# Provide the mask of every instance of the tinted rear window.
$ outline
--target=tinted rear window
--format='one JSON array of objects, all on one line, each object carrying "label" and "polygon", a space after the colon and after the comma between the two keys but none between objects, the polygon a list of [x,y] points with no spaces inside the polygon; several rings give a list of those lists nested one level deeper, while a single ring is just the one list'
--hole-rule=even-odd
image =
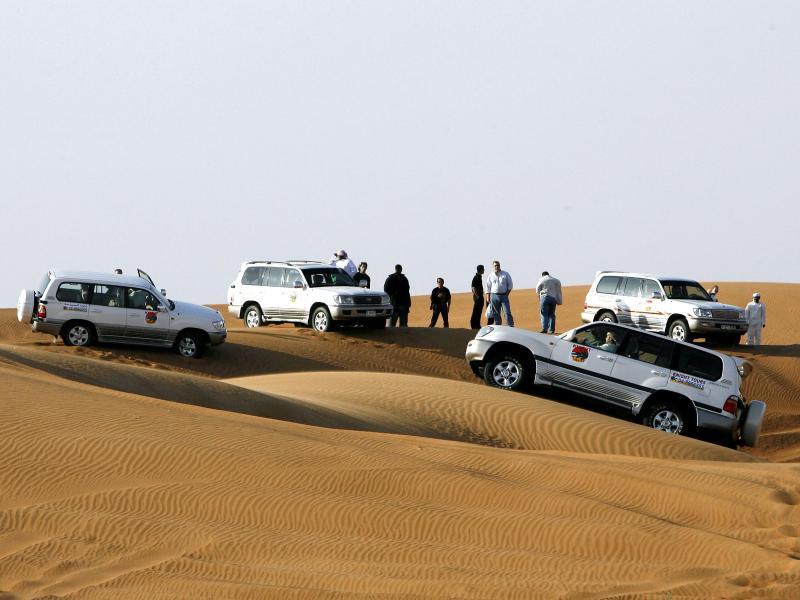
[{"label": "tinted rear window", "polygon": [[606,276],[601,278],[597,285],[596,290],[599,293],[611,294],[615,294],[620,282],[622,278],[618,276]]},{"label": "tinted rear window", "polygon": [[723,366],[722,361],[719,357],[704,351],[685,346],[679,345],[676,354],[674,369],[683,373],[713,381],[719,380],[722,376]]},{"label": "tinted rear window", "polygon": [[625,357],[666,368],[670,368],[673,346],[676,345],[665,338],[649,335],[642,333],[630,332],[619,354]]},{"label": "tinted rear window", "polygon": [[273,287],[281,287],[283,283],[284,275],[284,268],[280,267],[270,267],[268,276],[266,280],[266,285]]},{"label": "tinted rear window", "polygon": [[242,285],[261,285],[261,280],[264,269],[264,267],[248,267],[245,271],[242,277]]},{"label": "tinted rear window", "polygon": [[643,280],[639,278],[628,278],[625,283],[624,290],[624,296],[629,297],[641,297],[641,285]]},{"label": "tinted rear window", "polygon": [[82,303],[89,303],[91,295],[90,290],[92,284],[84,283],[79,283],[65,282],[60,284],[55,297],[61,302]]}]

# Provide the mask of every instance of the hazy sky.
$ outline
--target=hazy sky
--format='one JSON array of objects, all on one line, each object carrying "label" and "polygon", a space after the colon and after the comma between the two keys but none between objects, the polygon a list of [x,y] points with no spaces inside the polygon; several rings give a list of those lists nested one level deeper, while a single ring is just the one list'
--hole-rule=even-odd
[{"label": "hazy sky", "polygon": [[797,1],[437,2],[299,2],[113,2],[0,0],[0,198],[3,218],[1,306],[14,306],[21,287],[33,287],[48,268],[147,270],[172,298],[219,304],[243,260],[326,257],[345,248],[355,260],[367,260],[379,286],[397,261],[404,265],[415,293],[428,293],[440,274],[453,291],[467,290],[475,265],[499,258],[520,287],[532,287],[544,268],[568,283],[589,283],[599,269],[638,270],[710,280],[798,281],[798,192],[800,181],[800,5]]}]

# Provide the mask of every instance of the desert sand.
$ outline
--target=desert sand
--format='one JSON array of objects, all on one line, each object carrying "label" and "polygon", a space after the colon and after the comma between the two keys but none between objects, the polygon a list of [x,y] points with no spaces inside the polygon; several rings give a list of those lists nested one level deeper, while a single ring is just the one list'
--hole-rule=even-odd
[{"label": "desert sand", "polygon": [[[415,297],[410,329],[378,331],[349,330],[325,334],[283,325],[247,330],[229,316],[229,342],[192,361],[167,351],[110,346],[67,348],[17,322],[14,309],[0,312],[0,599],[255,598],[798,598],[800,589],[800,284],[721,283],[720,301],[743,305],[758,288],[769,310],[763,348],[719,348],[749,359],[754,367],[744,386],[746,395],[769,403],[760,447],[739,452],[707,441],[657,432],[570,395],[525,395],[488,388],[474,377],[463,359],[471,301],[468,294],[455,295],[450,330],[429,329],[426,299]],[[565,288],[565,303],[558,311],[558,331],[578,325],[586,287]],[[517,325],[538,330],[535,294],[524,289],[511,295]]]}]

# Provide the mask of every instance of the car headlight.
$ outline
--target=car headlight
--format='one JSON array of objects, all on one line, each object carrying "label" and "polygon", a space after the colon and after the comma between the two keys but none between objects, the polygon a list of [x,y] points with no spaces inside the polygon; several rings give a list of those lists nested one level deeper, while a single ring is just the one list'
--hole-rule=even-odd
[{"label": "car headlight", "polygon": [[485,326],[480,329],[476,335],[476,338],[480,338],[485,336],[492,332],[495,329],[491,326]]},{"label": "car headlight", "polygon": [[745,313],[744,311],[740,311],[738,315],[738,320],[742,320],[741,321],[745,320]]},{"label": "car headlight", "polygon": [[381,297],[381,303],[384,304],[389,304],[390,302],[390,298],[388,294],[382,294]]},{"label": "car headlight", "polygon": [[338,295],[334,297],[334,299],[337,304],[353,304],[354,300],[353,296],[343,295]]},{"label": "car headlight", "polygon": [[705,318],[712,318],[713,314],[711,310],[707,309],[699,308],[693,308],[692,311],[695,316]]},{"label": "car headlight", "polygon": [[225,324],[224,320],[220,320],[218,321],[214,321],[212,324],[213,327],[218,330],[225,330]]}]

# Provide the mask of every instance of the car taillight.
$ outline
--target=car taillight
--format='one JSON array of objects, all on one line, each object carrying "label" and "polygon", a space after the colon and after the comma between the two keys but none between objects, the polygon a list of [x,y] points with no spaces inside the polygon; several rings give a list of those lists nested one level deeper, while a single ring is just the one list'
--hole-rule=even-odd
[{"label": "car taillight", "polygon": [[38,309],[37,312],[37,318],[41,319],[45,319],[47,316],[47,312],[46,307],[43,303],[39,303]]},{"label": "car taillight", "polygon": [[728,397],[723,406],[722,410],[731,414],[735,414],[738,404],[739,398],[733,395]]},{"label": "car taillight", "polygon": [[584,303],[584,310],[587,310],[588,308],[588,304],[586,303]]}]

